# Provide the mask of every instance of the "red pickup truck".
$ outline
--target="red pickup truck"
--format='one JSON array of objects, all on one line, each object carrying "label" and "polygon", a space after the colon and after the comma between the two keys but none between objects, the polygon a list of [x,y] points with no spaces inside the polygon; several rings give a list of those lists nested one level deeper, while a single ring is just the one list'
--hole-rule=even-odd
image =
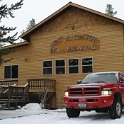
[{"label": "red pickup truck", "polygon": [[66,107],[66,112],[68,117],[71,118],[77,117],[80,115],[80,111],[89,111],[94,110],[97,112],[108,112],[111,118],[113,119],[120,118],[122,113],[122,109],[124,105],[124,74],[120,72],[100,72],[98,73],[92,73],[87,75],[82,81],[78,81],[78,84],[74,85],[68,87],[67,91],[65,93],[64,99],[64,103]]}]

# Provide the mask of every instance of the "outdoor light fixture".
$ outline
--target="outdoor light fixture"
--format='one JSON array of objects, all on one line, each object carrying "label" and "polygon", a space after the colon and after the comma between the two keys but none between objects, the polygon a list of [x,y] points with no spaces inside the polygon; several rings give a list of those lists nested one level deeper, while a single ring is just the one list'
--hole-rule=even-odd
[{"label": "outdoor light fixture", "polygon": [[28,61],[30,59],[26,58],[25,57],[25,61]]}]

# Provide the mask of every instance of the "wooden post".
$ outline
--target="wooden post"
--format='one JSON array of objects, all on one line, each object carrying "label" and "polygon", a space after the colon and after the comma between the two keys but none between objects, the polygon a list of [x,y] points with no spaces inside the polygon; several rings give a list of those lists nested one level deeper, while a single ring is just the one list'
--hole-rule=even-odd
[{"label": "wooden post", "polygon": [[10,109],[10,90],[8,93],[8,109]]},{"label": "wooden post", "polygon": [[58,98],[58,107],[60,110],[60,95]]},{"label": "wooden post", "polygon": [[15,106],[17,110],[17,107],[18,103],[16,101]]}]

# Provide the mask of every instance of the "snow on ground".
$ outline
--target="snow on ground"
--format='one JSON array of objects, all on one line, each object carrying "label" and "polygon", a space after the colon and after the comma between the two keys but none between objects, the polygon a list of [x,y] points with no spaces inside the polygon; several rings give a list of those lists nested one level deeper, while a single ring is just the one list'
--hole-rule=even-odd
[{"label": "snow on ground", "polygon": [[66,114],[65,109],[49,110],[45,109],[41,109],[39,104],[35,103],[30,103],[20,109],[16,110],[0,110],[0,124],[92,124],[111,124],[109,123],[116,124],[124,124],[124,110],[120,119],[116,119],[114,120],[110,119],[109,114],[107,113],[96,113],[95,111],[87,112],[86,111],[82,112],[78,118],[68,118]]}]

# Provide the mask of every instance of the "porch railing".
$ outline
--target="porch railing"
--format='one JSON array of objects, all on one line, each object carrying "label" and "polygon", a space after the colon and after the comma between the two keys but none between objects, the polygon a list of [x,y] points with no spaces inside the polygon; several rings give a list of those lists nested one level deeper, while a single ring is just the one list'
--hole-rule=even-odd
[{"label": "porch railing", "polygon": [[0,85],[10,86],[11,85],[18,84],[18,80],[14,79],[12,80],[0,80]]},{"label": "porch railing", "polygon": [[16,103],[16,107],[17,107],[17,103],[22,102],[29,102],[29,84],[28,83],[23,86],[15,85],[17,84],[13,85],[6,86],[4,85],[0,85],[1,92],[0,93],[0,104],[4,106],[5,107],[9,106],[8,107],[9,110],[10,108],[10,103]]},{"label": "porch railing", "polygon": [[[52,79],[43,78],[41,79],[29,79],[28,78],[27,83],[29,83],[29,92],[44,92],[47,88],[47,91],[54,92],[55,92],[55,86],[56,80]],[[6,87],[12,85],[16,85],[14,84],[18,85],[18,80],[14,79],[12,80],[0,80],[0,86],[4,87],[5,86]]]},{"label": "porch railing", "polygon": [[28,91],[36,92],[34,91],[38,91],[41,92],[39,91],[44,92],[47,88],[47,91],[54,92],[55,92],[55,84],[56,80],[52,79],[28,79],[28,82],[30,86],[30,90]]}]

